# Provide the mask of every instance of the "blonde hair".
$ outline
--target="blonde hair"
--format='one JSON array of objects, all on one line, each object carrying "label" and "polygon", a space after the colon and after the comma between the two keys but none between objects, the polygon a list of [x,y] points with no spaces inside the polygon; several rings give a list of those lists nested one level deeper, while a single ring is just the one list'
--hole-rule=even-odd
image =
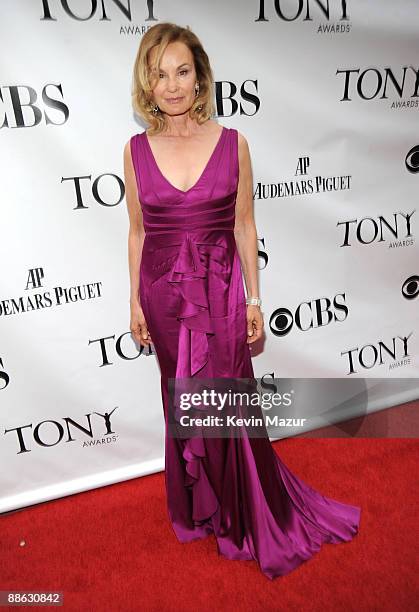
[{"label": "blonde hair", "polygon": [[151,49],[157,45],[156,66],[159,67],[162,56],[168,44],[179,41],[187,45],[192,54],[197,78],[199,82],[199,93],[196,97],[189,111],[189,116],[201,124],[215,114],[213,79],[213,74],[208,57],[198,37],[190,30],[189,26],[182,27],[170,22],[164,22],[152,26],[142,37],[134,63],[132,86],[132,104],[135,112],[151,126],[149,131],[151,135],[161,132],[165,125],[164,115],[160,111],[153,113],[154,104],[152,100],[152,85],[150,81],[149,60],[149,54]]}]

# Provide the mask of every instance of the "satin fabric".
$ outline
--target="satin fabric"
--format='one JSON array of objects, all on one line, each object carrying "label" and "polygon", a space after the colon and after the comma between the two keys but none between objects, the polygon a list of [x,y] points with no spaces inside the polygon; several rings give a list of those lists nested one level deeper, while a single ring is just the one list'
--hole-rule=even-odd
[{"label": "satin fabric", "polygon": [[186,192],[169,183],[160,170],[145,132],[133,136],[130,141],[131,151],[146,234],[141,258],[139,296],[160,368],[162,401],[165,420],[165,478],[168,514],[175,534],[180,542],[187,542],[215,534],[219,554],[229,559],[256,560],[262,573],[271,579],[288,573],[315,554],[324,542],[337,543],[351,540],[358,531],[361,511],[359,507],[342,503],[323,496],[290,471],[275,452],[267,436],[260,438],[173,438],[168,435],[169,400],[168,378],[204,377],[254,378],[250,347],[246,340],[247,329],[244,284],[234,235],[235,207],[239,174],[237,130],[223,127],[214,150],[198,181]]}]

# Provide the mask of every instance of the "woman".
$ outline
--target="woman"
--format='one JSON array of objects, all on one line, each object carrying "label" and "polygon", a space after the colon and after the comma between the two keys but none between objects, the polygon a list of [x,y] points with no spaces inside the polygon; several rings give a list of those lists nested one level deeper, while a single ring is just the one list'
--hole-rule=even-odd
[{"label": "woman", "polygon": [[[131,332],[143,348],[153,343],[161,371],[161,387],[166,429],[165,454],[165,476],[169,517],[178,541],[187,542],[215,533],[219,553],[230,559],[255,559],[263,573],[271,579],[289,572],[317,552],[323,542],[349,541],[358,531],[360,509],[322,496],[294,475],[276,455],[265,431],[264,437],[169,437],[167,424],[172,416],[168,390],[168,379],[225,378],[254,378],[249,346],[261,337],[263,328],[257,277],[257,239],[253,213],[253,192],[250,156],[246,138],[235,129],[222,127],[210,118],[214,113],[212,75],[208,58],[199,40],[190,30],[170,23],[161,23],[149,29],[142,39],[135,62],[133,90],[134,108],[150,125],[149,129],[133,136],[125,146],[124,157],[126,196],[130,223],[129,238],[129,261],[131,288]],[[248,297],[244,293],[242,270],[244,274]]]}]

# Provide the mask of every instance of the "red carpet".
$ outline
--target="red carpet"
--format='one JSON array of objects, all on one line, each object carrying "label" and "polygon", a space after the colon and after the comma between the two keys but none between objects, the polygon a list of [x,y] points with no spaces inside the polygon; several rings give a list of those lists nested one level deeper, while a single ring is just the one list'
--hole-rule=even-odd
[{"label": "red carpet", "polygon": [[218,556],[214,536],[188,544],[179,544],[168,521],[165,501],[164,474],[160,473],[75,495],[1,516],[1,545],[0,590],[59,590],[64,592],[64,609],[77,611],[198,610],[224,610],[359,611],[414,611],[418,596],[417,544],[418,540],[417,485],[419,441],[411,439],[310,439],[298,438],[275,442],[274,447],[286,464],[301,477],[324,494],[362,507],[360,532],[351,543],[325,544],[320,552],[293,572],[272,582],[262,575],[254,561],[231,561]]}]

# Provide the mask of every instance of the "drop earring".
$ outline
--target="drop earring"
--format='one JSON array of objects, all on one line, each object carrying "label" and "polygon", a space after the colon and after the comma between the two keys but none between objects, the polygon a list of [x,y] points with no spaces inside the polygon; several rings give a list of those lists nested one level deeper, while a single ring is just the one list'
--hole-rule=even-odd
[{"label": "drop earring", "polygon": [[[199,94],[199,82],[197,82],[195,86],[195,96],[196,98]],[[197,108],[198,111],[201,111],[203,107],[201,103]]]}]

